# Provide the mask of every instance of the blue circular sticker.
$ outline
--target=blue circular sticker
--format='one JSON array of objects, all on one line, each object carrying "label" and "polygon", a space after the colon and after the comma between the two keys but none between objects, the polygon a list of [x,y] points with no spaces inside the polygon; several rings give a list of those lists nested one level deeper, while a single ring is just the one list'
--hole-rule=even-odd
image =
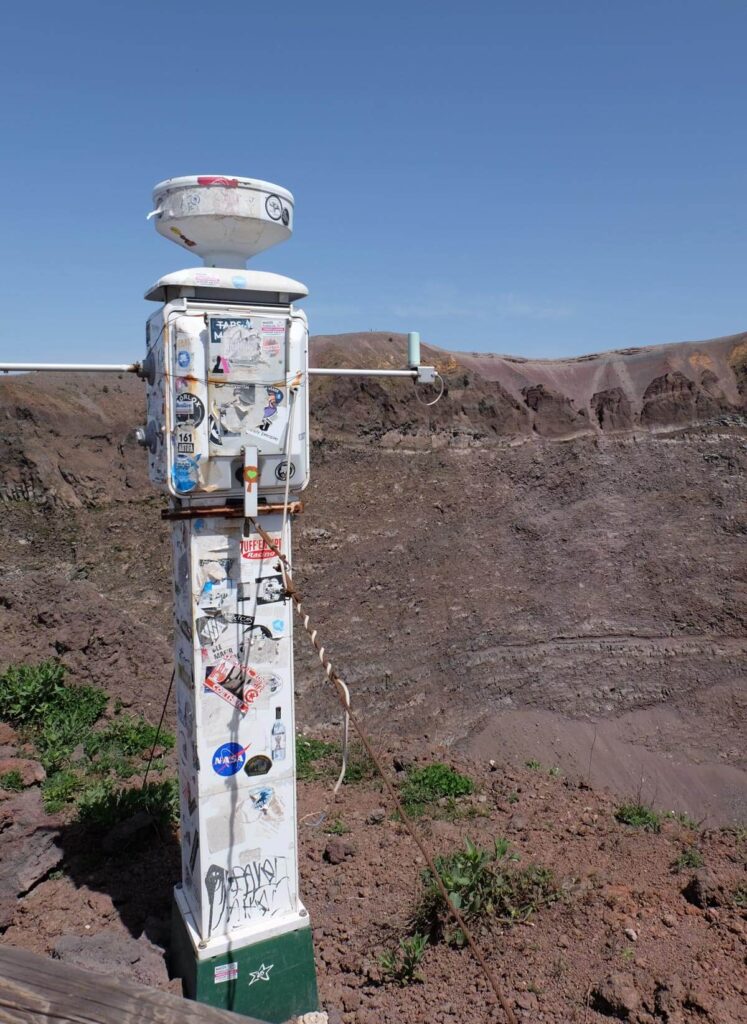
[{"label": "blue circular sticker", "polygon": [[246,757],[245,748],[240,744],[233,742],[229,742],[219,747],[213,754],[212,763],[213,770],[219,775],[225,777],[229,777],[239,772],[245,763]]}]

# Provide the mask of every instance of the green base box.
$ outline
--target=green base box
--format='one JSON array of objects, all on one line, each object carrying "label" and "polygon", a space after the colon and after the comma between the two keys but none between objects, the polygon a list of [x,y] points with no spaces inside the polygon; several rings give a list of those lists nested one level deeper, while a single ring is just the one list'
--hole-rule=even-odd
[{"label": "green base box", "polygon": [[178,907],[173,905],[171,975],[182,978],[185,994],[189,998],[206,1005],[235,1012],[269,1024],[282,1024],[294,1016],[315,1011],[319,1008],[311,930],[309,926],[198,961]]}]

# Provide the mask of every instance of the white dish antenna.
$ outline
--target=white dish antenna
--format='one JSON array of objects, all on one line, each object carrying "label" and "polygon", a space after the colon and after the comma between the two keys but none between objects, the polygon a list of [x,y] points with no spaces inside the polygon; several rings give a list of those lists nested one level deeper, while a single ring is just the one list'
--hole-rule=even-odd
[{"label": "white dish antenna", "polygon": [[202,258],[205,266],[244,269],[249,258],[291,237],[293,224],[294,198],[288,190],[271,183],[248,178],[207,175],[169,178],[155,186],[153,193],[154,209],[147,217],[154,220],[157,231],[165,237]]}]

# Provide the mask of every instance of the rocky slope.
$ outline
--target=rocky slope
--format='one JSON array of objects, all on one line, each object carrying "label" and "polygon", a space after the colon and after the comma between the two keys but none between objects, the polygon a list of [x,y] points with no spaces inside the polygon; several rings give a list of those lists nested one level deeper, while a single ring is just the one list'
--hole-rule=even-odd
[{"label": "rocky slope", "polygon": [[[551,362],[423,349],[443,373],[447,391],[439,404],[427,409],[409,382],[329,378],[312,382],[313,477],[295,533],[299,579],[329,648],[376,729],[395,731],[415,746],[426,735],[478,755],[523,761],[549,749],[555,763],[590,779],[718,823],[746,818],[745,753],[738,737],[745,710],[744,513],[746,334],[729,338]],[[170,560],[167,528],[157,518],[162,499],[151,491],[132,429],[142,419],[143,385],[131,377],[24,376],[0,380],[0,451],[3,558],[0,605],[4,631],[3,662],[59,655],[73,670],[149,713],[160,707],[170,669]],[[401,366],[405,344],[402,336],[365,334],[314,339],[313,364]],[[314,726],[339,717],[302,638],[297,638],[300,719]]]}]

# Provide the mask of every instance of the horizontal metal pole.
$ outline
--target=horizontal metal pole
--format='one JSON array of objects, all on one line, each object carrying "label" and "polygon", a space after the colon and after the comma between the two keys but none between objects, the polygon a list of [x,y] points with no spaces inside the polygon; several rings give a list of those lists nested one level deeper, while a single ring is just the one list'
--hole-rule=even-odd
[{"label": "horizontal metal pole", "polygon": [[80,364],[46,363],[0,363],[0,372],[48,371],[53,372],[128,372],[137,373],[140,369],[140,363],[122,364]]},{"label": "horizontal metal pole", "polygon": [[308,370],[309,375],[340,376],[357,376],[406,377],[416,378],[418,374],[418,369],[396,370],[374,369],[312,368],[311,366]]}]

